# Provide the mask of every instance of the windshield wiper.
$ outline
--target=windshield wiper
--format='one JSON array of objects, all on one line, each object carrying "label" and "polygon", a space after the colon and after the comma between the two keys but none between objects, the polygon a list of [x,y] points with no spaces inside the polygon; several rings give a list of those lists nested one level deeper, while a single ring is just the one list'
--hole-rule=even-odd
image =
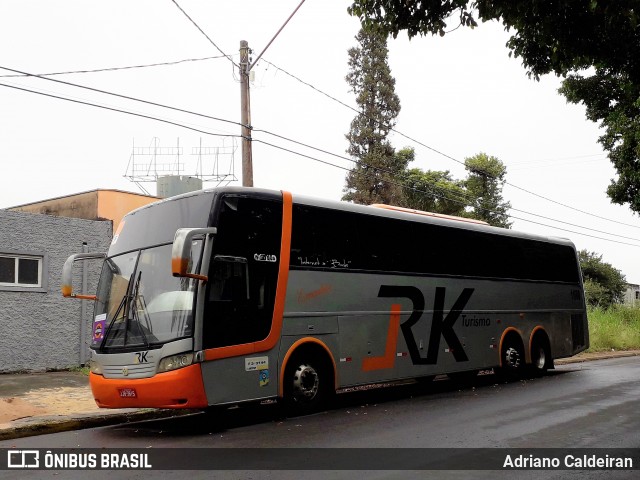
[{"label": "windshield wiper", "polygon": [[[138,295],[142,272],[141,270],[138,274],[134,287],[131,292],[128,304],[128,311],[126,312],[125,323],[125,330],[124,345],[127,346],[127,337],[129,329],[129,321],[136,321],[136,325],[141,336],[145,346],[149,348],[149,343],[141,325],[139,316],[137,312],[138,299]],[[132,308],[134,312],[131,312]]]},{"label": "windshield wiper", "polygon": [[[148,348],[150,344],[142,328],[137,310],[137,306],[140,300],[138,295],[142,272],[139,272],[133,287],[129,289],[129,293],[124,295],[107,328],[101,344],[100,349],[112,347],[119,348],[124,348],[136,345],[128,345],[129,326],[135,325],[138,331],[144,345]],[[109,345],[109,340],[116,321],[119,317],[122,311],[123,327],[118,329],[121,333],[123,331],[123,342],[121,346],[115,345]],[[150,320],[146,312],[146,306],[145,308],[146,323],[150,325]],[[119,334],[116,331],[114,335]],[[111,341],[115,340],[111,337]]]}]

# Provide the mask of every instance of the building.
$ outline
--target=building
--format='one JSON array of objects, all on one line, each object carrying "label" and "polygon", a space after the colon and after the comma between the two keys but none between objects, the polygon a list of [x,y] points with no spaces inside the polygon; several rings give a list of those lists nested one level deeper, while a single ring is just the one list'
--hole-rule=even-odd
[{"label": "building", "polygon": [[112,220],[114,233],[125,214],[133,210],[159,200],[159,197],[145,195],[117,190],[103,189],[89,191],[8,208],[9,211],[16,211],[49,215],[54,216],[86,219],[91,220]]},{"label": "building", "polygon": [[[35,371],[66,368],[83,364],[87,360],[93,309],[91,302],[64,299],[61,294],[61,273],[64,262],[72,254],[87,251],[106,251],[110,245],[113,229],[113,220],[93,220],[28,213],[18,211],[0,210],[0,360],[0,372]],[[85,284],[87,291],[95,291],[101,267],[99,262],[86,262],[77,276],[78,285],[73,288],[79,292]]]},{"label": "building", "polygon": [[[84,364],[88,358],[93,308],[93,303],[85,300],[64,299],[61,294],[61,273],[64,262],[70,255],[84,251],[107,252],[114,232],[126,213],[160,199],[156,197],[115,190],[99,189],[17,206],[0,211],[0,359],[0,372],[23,371],[37,371],[66,368]],[[87,261],[77,267],[75,291],[95,292],[101,268],[100,261]]]},{"label": "building", "polygon": [[627,284],[623,302],[626,305],[636,306],[640,306],[640,285],[636,284]]}]

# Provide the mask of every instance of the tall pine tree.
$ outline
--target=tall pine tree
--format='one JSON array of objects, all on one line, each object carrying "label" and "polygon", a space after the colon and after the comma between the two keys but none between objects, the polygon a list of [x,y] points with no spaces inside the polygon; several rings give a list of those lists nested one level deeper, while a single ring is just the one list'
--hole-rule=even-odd
[{"label": "tall pine tree", "polygon": [[358,163],[347,175],[342,199],[361,204],[383,203],[398,204],[402,198],[402,187],[398,184],[409,162],[413,159],[412,155],[397,154],[387,138],[390,131],[395,125],[400,109],[400,101],[395,92],[395,80],[391,74],[388,61],[387,35],[374,25],[366,29],[361,29],[356,37],[357,46],[349,49],[349,74],[345,77],[355,96],[360,112],[351,123],[350,131],[346,136],[349,142],[348,152]]}]

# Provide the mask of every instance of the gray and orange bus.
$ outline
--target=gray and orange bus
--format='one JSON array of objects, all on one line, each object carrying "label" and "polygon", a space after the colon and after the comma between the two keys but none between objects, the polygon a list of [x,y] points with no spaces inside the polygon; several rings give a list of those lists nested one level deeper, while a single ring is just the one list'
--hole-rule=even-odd
[{"label": "gray and orange bus", "polygon": [[[89,379],[97,405],[108,408],[134,407],[195,408],[279,399],[302,411],[313,410],[335,392],[348,387],[438,376],[470,376],[488,368],[511,377],[553,369],[553,359],[571,356],[588,347],[588,329],[581,274],[574,245],[568,240],[524,234],[471,221],[382,206],[365,206],[314,199],[279,191],[223,187],[170,198],[135,210],[124,218],[106,254],[77,254],[68,259],[63,270],[63,295],[95,300]],[[104,261],[96,295],[73,293],[73,262],[98,257]]]}]

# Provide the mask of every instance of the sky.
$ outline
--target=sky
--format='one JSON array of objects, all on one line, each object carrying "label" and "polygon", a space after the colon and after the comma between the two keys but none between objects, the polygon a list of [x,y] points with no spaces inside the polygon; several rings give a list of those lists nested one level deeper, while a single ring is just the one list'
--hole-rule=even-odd
[{"label": "sky", "polygon": [[[301,0],[238,0],[231,2],[196,0],[132,0],[89,1],[5,0],[0,3],[0,147],[0,209],[99,188],[142,192],[129,177],[149,171],[152,159],[145,148],[156,144],[170,154],[156,158],[156,172],[177,171],[186,175],[215,173],[231,173],[238,179],[229,184],[241,185],[240,114],[240,88],[237,69],[240,41],[247,40],[256,59]],[[389,62],[402,108],[391,141],[396,148],[414,147],[417,155],[412,167],[450,171],[455,178],[465,178],[463,159],[481,152],[498,157],[508,167],[503,196],[512,204],[513,229],[537,234],[570,238],[578,248],[595,252],[624,273],[629,283],[640,283],[640,220],[625,206],[612,205],[604,191],[616,173],[597,141],[602,131],[585,117],[583,106],[569,104],[557,93],[561,80],[547,75],[537,82],[528,78],[520,60],[510,57],[505,44],[510,35],[496,22],[481,24],[474,30],[459,28],[442,37],[407,38],[404,33],[389,41]],[[346,82],[348,49],[354,47],[359,21],[347,14],[348,0],[306,0],[254,67],[251,85],[254,185],[335,200],[342,196],[346,172],[353,164],[346,155],[346,137],[356,104]],[[69,73],[41,78],[15,77],[7,68],[33,74],[106,70],[99,72]],[[123,98],[66,84],[62,81],[129,97]],[[155,194],[154,183],[140,183],[150,194]],[[177,158],[170,149],[180,146],[182,154]],[[138,99],[174,108],[150,105],[132,99]],[[217,166],[211,152],[219,151]],[[198,146],[208,155],[196,155]]]}]

